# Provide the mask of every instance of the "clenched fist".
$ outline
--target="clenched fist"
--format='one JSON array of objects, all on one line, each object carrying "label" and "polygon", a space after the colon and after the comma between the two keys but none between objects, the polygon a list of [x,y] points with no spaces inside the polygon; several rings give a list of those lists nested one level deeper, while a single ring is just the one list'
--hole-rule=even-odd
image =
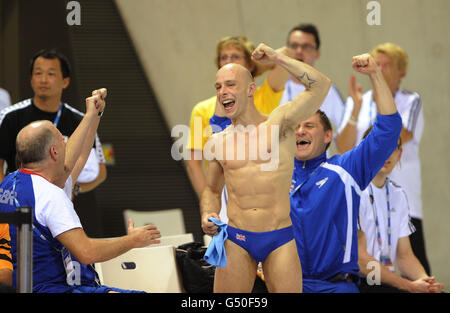
[{"label": "clenched fist", "polygon": [[210,216],[219,220],[220,220],[220,217],[215,213],[204,213],[202,216],[202,226],[201,226],[204,233],[210,236],[214,236],[217,232],[218,230],[218,226],[212,222],[208,220]]},{"label": "clenched fist", "polygon": [[104,88],[96,90],[92,91],[92,96],[87,98],[86,99],[86,113],[90,112],[94,112],[98,114],[100,117],[104,110],[106,104],[105,99],[107,95],[107,90]]},{"label": "clenched fist", "polygon": [[270,47],[262,43],[257,47],[252,54],[252,58],[254,61],[264,65],[271,65],[275,63],[275,60],[279,52],[276,51]]},{"label": "clenched fist", "polygon": [[367,54],[357,55],[359,56],[354,56],[352,60],[352,66],[355,71],[368,75],[376,73],[378,69],[378,67],[375,61],[372,56],[366,53]]}]

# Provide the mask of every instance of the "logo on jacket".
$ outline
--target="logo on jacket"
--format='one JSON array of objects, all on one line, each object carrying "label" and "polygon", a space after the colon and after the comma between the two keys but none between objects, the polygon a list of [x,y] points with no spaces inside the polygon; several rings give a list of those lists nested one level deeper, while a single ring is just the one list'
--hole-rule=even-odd
[{"label": "logo on jacket", "polygon": [[317,185],[319,189],[327,182],[328,178],[328,177],[325,178],[317,182],[316,181],[316,185]]},{"label": "logo on jacket", "polygon": [[235,236],[237,240],[244,241],[246,241],[246,239],[245,235],[237,234],[235,235],[237,236]]},{"label": "logo on jacket", "polygon": [[296,181],[294,180],[292,180],[289,191],[290,193],[294,190]]},{"label": "logo on jacket", "polygon": [[17,192],[15,192],[0,188],[0,203],[4,204],[8,204],[8,201],[11,206],[15,204],[14,201],[16,197],[17,199]]}]

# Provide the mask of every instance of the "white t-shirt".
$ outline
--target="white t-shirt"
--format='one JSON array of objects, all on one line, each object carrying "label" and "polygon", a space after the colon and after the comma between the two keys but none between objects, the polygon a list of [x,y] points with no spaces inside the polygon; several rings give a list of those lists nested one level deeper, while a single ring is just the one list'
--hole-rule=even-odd
[{"label": "white t-shirt", "polygon": [[[419,154],[419,146],[424,127],[424,123],[422,105],[420,96],[416,93],[412,93],[400,88],[394,95],[394,99],[398,111],[402,118],[403,127],[413,133],[413,139],[402,146],[403,150],[401,158],[390,175],[391,178],[403,188],[407,195],[411,210],[410,215],[415,218],[422,219],[421,177],[421,170]],[[377,110],[376,105],[372,100],[372,90],[363,94],[361,110],[358,116],[357,129],[357,134],[355,146],[361,142],[364,133],[373,123],[376,117]],[[346,103],[346,107],[342,123],[338,133],[344,128],[351,116],[353,109],[353,100],[349,97]]]},{"label": "white t-shirt", "polygon": [[[415,230],[410,222],[408,202],[405,194],[400,186],[388,179],[388,183],[382,188],[378,188],[371,183],[361,194],[358,227],[365,233],[366,239],[366,249],[369,254],[379,261],[382,254],[389,256],[392,262],[395,262],[397,244],[399,239],[410,235]],[[388,237],[388,216],[386,187],[390,188],[389,189],[390,217],[391,221],[391,248],[389,255]],[[381,240],[381,247],[377,240],[376,216],[378,217]],[[371,199],[371,193],[373,197],[373,203]]]},{"label": "white t-shirt", "polygon": [[76,228],[82,228],[81,223],[74,209],[73,204],[63,189],[49,182],[40,176],[36,175],[31,175],[35,200],[35,213],[37,221],[43,226],[49,229],[53,237],[55,237],[64,232]]},{"label": "white t-shirt", "polygon": [[88,183],[95,180],[99,174],[100,168],[99,164],[99,160],[95,148],[92,148],[89,156],[82,171],[81,172],[77,180],[77,182],[82,183]]}]

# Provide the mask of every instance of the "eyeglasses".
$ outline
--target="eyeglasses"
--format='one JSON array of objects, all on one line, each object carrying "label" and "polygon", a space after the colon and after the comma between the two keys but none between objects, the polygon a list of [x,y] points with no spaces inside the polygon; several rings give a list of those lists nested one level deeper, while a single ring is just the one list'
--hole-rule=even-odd
[{"label": "eyeglasses", "polygon": [[220,61],[225,62],[229,61],[233,62],[238,61],[244,58],[240,55],[236,54],[229,55],[225,54],[220,56]]},{"label": "eyeglasses", "polygon": [[309,52],[311,52],[318,49],[314,46],[310,44],[304,44],[292,43],[288,43],[288,48],[292,49],[293,50],[298,50],[296,49],[300,48],[304,51]]}]

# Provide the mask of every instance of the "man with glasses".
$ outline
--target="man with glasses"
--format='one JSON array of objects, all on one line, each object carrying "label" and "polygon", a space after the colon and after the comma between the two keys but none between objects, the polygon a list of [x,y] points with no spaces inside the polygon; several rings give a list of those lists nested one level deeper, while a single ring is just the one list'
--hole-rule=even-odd
[{"label": "man with glasses", "polygon": [[[318,29],[312,24],[300,24],[289,31],[287,39],[287,52],[290,57],[306,63],[311,66],[314,66],[314,62],[320,58],[320,39]],[[336,86],[332,84],[328,94],[321,106],[321,111],[325,112],[332,124],[333,132],[337,137],[337,130],[340,125],[343,115],[345,107],[341,96]],[[283,104],[292,100],[301,92],[305,90],[304,86],[294,77],[290,76],[287,80],[280,104]],[[330,149],[330,153],[334,155],[337,150],[332,142]]]}]

